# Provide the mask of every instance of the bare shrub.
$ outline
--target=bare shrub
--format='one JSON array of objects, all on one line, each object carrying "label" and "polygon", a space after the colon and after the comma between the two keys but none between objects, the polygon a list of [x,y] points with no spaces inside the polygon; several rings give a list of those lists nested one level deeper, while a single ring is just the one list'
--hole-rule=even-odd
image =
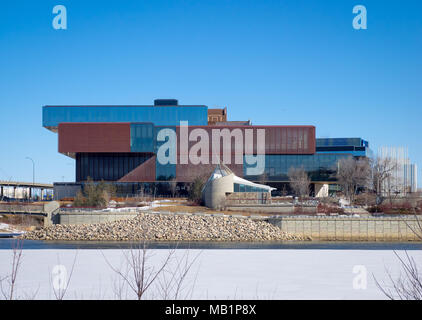
[{"label": "bare shrub", "polygon": [[376,205],[377,201],[377,197],[375,193],[368,192],[364,192],[355,196],[354,203],[355,205],[364,206],[372,206]]},{"label": "bare shrub", "polygon": [[191,184],[189,190],[188,196],[188,200],[197,205],[201,204],[202,200],[202,190],[204,186],[206,181],[204,177],[202,176],[197,176]]},{"label": "bare shrub", "polygon": [[325,203],[319,203],[317,207],[317,213],[322,213],[329,214],[336,213],[340,214],[344,214],[344,209],[336,205]]},{"label": "bare shrub", "polygon": [[178,299],[187,300],[192,298],[194,286],[196,280],[197,272],[196,274],[194,283],[191,285],[187,283],[187,277],[191,270],[193,265],[199,256],[199,254],[194,257],[190,260],[189,250],[185,250],[183,254],[180,258],[175,255],[174,257],[175,263],[175,267],[172,269],[166,269],[162,274],[159,280],[159,294],[161,299],[166,300],[176,300]]},{"label": "bare shrub", "polygon": [[[118,276],[118,280],[114,285],[114,292],[116,297],[121,299],[126,287],[135,295],[138,300],[145,299],[153,286],[156,290],[156,294],[162,299],[179,299],[183,293],[183,298],[187,298],[192,294],[193,288],[186,293],[186,277],[197,257],[191,260],[186,252],[180,259],[175,256],[175,249],[171,249],[160,263],[155,265],[150,261],[153,255],[152,251],[148,249],[144,241],[142,244],[134,245],[128,250],[123,250],[124,261],[122,267],[116,267],[112,265],[103,254],[106,261],[109,266]],[[173,270],[170,265],[174,261],[175,267]]]},{"label": "bare shrub", "polygon": [[402,272],[398,278],[394,279],[390,272],[387,272],[390,283],[389,285],[382,285],[375,279],[377,287],[386,295],[386,297],[392,300],[422,300],[422,276],[414,259],[408,255],[407,251],[405,251],[405,257],[402,257],[395,252],[394,252],[400,263],[401,268]]},{"label": "bare shrub", "polygon": [[[416,262],[413,257],[411,257],[405,250],[405,257],[401,257],[394,251],[395,254],[399,261],[402,272],[398,278],[394,279],[390,272],[386,271],[390,282],[388,285],[379,283],[375,277],[374,277],[376,284],[386,297],[392,300],[422,300],[422,275]],[[422,238],[422,224],[419,218],[415,214],[416,222],[416,228],[412,227],[406,222],[407,225],[421,242]]]},{"label": "bare shrub", "polygon": [[83,190],[78,192],[74,201],[73,204],[76,207],[103,207],[107,206],[111,198],[116,192],[116,187],[111,184],[102,181],[98,183],[94,183],[92,179],[89,176]]},{"label": "bare shrub", "polygon": [[2,294],[4,299],[8,300],[12,300],[16,299],[16,288],[17,276],[18,276],[22,261],[22,257],[23,239],[16,239],[12,245],[12,260],[10,273],[5,276],[0,277],[0,290]]}]

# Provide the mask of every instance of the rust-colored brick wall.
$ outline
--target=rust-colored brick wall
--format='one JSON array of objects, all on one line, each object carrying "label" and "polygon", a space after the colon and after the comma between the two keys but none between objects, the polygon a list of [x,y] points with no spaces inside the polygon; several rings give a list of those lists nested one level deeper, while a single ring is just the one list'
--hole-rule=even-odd
[{"label": "rust-colored brick wall", "polygon": [[89,153],[102,152],[130,152],[130,123],[60,123],[58,127],[58,140],[59,152],[64,153],[91,152]]},{"label": "rust-colored brick wall", "polygon": [[152,157],[127,174],[118,180],[120,182],[150,182],[155,181],[156,175],[156,156],[152,156]]},{"label": "rust-colored brick wall", "polygon": [[[245,130],[252,130],[254,142],[253,143],[253,151],[255,155],[257,152],[257,130],[265,130],[265,154],[314,154],[316,145],[315,134],[315,126],[227,126],[189,126],[189,134],[196,129],[201,129],[206,131],[209,138],[209,146],[208,155],[212,155],[212,134],[213,130],[220,130],[227,129],[232,133],[236,132],[233,130],[240,130],[242,136],[243,150],[245,150]],[[231,139],[230,153],[235,154],[237,145],[234,138]],[[223,139],[220,139],[220,154],[222,155],[224,146],[223,145]],[[197,141],[188,141],[189,151],[191,147],[197,143]],[[179,143],[181,134],[179,126],[177,129],[178,143]],[[182,152],[181,144],[178,145],[178,152],[179,156]],[[183,140],[187,139],[182,137]]]},{"label": "rust-colored brick wall", "polygon": [[[179,158],[176,167],[176,177],[177,181],[184,182],[189,182],[193,181],[197,177],[202,176],[207,180],[216,167],[216,164],[208,163],[210,164],[180,164]],[[235,158],[233,154],[230,159],[231,164],[225,163],[228,168],[233,171],[234,174],[240,177],[243,177],[243,164],[235,164]],[[222,158],[222,164],[224,162]]]}]

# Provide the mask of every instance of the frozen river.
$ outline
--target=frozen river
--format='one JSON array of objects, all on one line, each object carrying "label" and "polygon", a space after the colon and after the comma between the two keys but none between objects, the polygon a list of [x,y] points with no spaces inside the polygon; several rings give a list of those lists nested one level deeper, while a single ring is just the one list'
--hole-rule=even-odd
[{"label": "frozen river", "polygon": [[[374,277],[380,282],[387,281],[386,269],[395,277],[399,276],[400,268],[399,262],[391,247],[376,248],[372,247],[362,248],[343,249],[336,247],[329,249],[315,247],[311,249],[290,247],[286,249],[189,249],[189,262],[197,256],[184,284],[185,294],[192,292],[191,299],[384,299],[385,297],[376,285]],[[74,269],[65,298],[72,299],[115,299],[124,292],[124,297],[133,298],[133,294],[127,289],[119,289],[118,275],[112,270],[111,266],[123,271],[126,264],[123,249],[33,249],[23,249],[23,260],[17,280],[17,293],[21,298],[54,299],[53,288],[59,276],[63,279],[63,267],[66,271],[68,277],[74,261]],[[168,249],[151,249],[147,252],[152,255],[148,261],[150,267],[158,268],[168,254]],[[11,249],[0,249],[0,278],[9,272],[12,254]],[[422,254],[416,246],[407,244],[409,247],[397,247],[397,253],[403,255],[404,251],[399,249],[407,249],[409,254],[422,264]],[[178,249],[168,268],[175,270],[176,261],[186,254],[186,249]],[[160,290],[158,286],[152,286],[146,298],[160,298]]]}]

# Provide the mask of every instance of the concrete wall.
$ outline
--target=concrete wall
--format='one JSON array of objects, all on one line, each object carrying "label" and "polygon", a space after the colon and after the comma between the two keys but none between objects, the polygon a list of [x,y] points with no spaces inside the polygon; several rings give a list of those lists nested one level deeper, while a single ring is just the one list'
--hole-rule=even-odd
[{"label": "concrete wall", "polygon": [[52,201],[45,203],[43,206],[43,210],[47,215],[44,219],[44,226],[48,226],[52,224],[54,224],[58,222],[58,215],[60,208],[60,203],[56,201]]},{"label": "concrete wall", "polygon": [[233,173],[226,176],[216,179],[207,182],[204,188],[202,196],[204,201],[205,205],[206,206],[213,209],[218,209],[224,205],[225,200],[227,192],[233,192],[233,179],[234,175]]},{"label": "concrete wall", "polygon": [[415,217],[342,217],[281,217],[268,220],[269,222],[279,227],[286,232],[309,236],[314,240],[320,240],[329,241],[333,240],[342,241],[415,241],[419,240],[418,236],[412,230],[416,231],[422,237],[422,232],[418,228],[417,221]]},{"label": "concrete wall", "polygon": [[277,215],[278,214],[295,214],[295,211],[299,211],[302,214],[316,214],[317,210],[317,206],[304,206],[296,207],[292,205],[276,204],[258,204],[257,205],[251,204],[231,204],[226,206],[224,210],[235,211],[240,211],[260,213],[265,213]]},{"label": "concrete wall", "polygon": [[225,202],[225,206],[240,205],[250,205],[267,204],[271,204],[271,194],[268,192],[232,192],[234,193],[227,194],[226,197]]},{"label": "concrete wall", "polygon": [[60,212],[58,215],[58,223],[66,225],[94,224],[96,223],[111,222],[124,219],[129,219],[134,217],[138,214],[135,212],[76,212]]}]

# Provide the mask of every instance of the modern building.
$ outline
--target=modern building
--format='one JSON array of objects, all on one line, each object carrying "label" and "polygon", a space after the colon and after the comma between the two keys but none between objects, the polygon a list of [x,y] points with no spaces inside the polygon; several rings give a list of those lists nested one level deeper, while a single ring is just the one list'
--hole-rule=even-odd
[{"label": "modern building", "polygon": [[227,109],[210,109],[204,105],[179,105],[176,99],[159,99],[154,101],[154,105],[126,106],[43,106],[43,127],[58,133],[58,151],[74,159],[76,163],[75,182],[55,183],[55,194],[57,198],[72,196],[90,178],[97,182],[103,180],[112,182],[116,185],[119,195],[136,194],[140,188],[163,187],[167,181],[176,181],[181,191],[198,176],[209,176],[217,164],[224,164],[238,177],[254,182],[270,185],[280,191],[288,189],[288,170],[292,167],[303,167],[308,173],[312,181],[312,193],[316,195],[326,195],[330,190],[329,186],[334,185],[337,160],[346,157],[367,157],[370,153],[368,142],[359,138],[316,139],[315,127],[307,125],[299,126],[263,126],[251,125],[250,121],[227,121]]}]

